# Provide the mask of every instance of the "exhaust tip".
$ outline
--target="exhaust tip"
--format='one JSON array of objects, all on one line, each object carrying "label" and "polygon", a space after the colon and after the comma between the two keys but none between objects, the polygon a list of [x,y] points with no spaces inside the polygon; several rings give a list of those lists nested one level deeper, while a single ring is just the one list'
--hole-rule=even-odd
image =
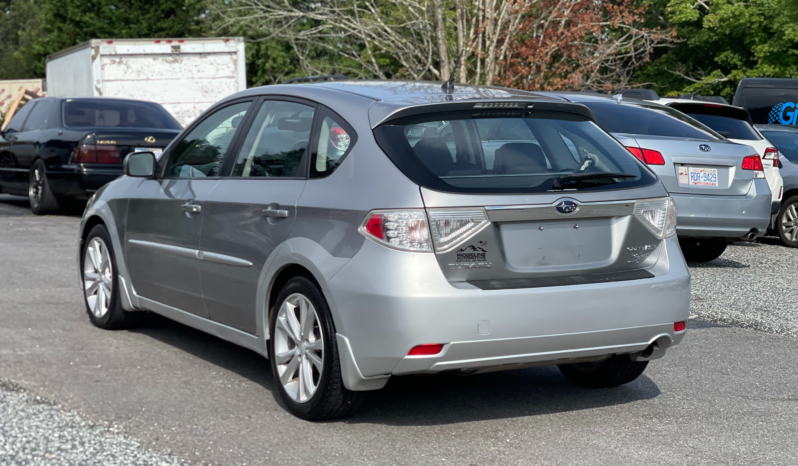
[{"label": "exhaust tip", "polygon": [[752,241],[756,239],[758,231],[757,229],[752,229],[750,232],[743,236],[743,239],[747,241]]}]

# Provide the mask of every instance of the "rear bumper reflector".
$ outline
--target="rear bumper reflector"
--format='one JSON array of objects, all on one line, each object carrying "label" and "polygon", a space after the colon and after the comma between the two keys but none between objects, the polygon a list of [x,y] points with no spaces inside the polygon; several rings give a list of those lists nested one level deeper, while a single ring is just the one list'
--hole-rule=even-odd
[{"label": "rear bumper reflector", "polygon": [[467,283],[473,285],[482,290],[492,290],[515,289],[566,286],[637,280],[643,279],[654,278],[653,274],[645,270],[634,270],[599,274],[583,275],[577,275],[553,277],[530,278],[495,280],[482,280],[468,281]]}]

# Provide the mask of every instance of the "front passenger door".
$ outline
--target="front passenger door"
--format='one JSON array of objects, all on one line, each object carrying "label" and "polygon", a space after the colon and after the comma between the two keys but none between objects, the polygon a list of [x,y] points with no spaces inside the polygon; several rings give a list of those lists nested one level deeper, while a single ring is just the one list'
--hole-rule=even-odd
[{"label": "front passenger door", "polygon": [[218,183],[221,167],[225,156],[232,144],[252,102],[245,101],[231,104],[212,113],[198,123],[179,141],[174,144],[162,158],[166,162],[161,179],[143,179],[128,203],[127,223],[126,256],[132,283],[137,295],[153,302],[208,318],[203,300],[198,261],[199,238],[203,220],[208,214],[205,202]]}]

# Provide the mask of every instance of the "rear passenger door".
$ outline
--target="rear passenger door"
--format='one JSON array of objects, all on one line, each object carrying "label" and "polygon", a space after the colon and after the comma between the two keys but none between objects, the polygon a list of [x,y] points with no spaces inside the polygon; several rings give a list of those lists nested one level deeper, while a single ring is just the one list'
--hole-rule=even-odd
[{"label": "rear passenger door", "polygon": [[305,185],[308,168],[307,151],[317,110],[316,104],[296,99],[277,97],[263,100],[249,126],[245,136],[226,164],[225,171],[230,175],[223,177],[205,204],[207,208],[200,239],[200,268],[206,307],[212,320],[251,334],[257,334],[257,309],[266,303],[257,302],[257,289],[268,258],[289,235],[296,219],[296,205]]}]

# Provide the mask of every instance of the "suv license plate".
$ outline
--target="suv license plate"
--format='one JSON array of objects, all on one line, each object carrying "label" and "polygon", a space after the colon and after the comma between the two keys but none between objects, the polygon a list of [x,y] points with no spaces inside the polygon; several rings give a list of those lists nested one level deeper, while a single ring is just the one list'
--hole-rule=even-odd
[{"label": "suv license plate", "polygon": [[713,168],[707,168],[689,167],[679,166],[679,185],[702,186],[718,186],[718,170]]}]

